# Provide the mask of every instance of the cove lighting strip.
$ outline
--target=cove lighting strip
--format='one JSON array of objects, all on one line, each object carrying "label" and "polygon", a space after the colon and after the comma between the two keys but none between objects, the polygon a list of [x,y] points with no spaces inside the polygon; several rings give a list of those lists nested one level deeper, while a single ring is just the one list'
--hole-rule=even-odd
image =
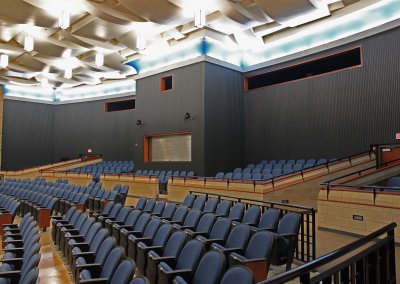
[{"label": "cove lighting strip", "polygon": [[393,21],[400,18],[400,0],[382,0],[376,3],[349,14],[344,15],[336,18],[329,18],[299,29],[295,34],[277,39],[270,42],[266,42],[262,48],[243,50],[237,44],[231,43],[223,43],[206,36],[202,39],[194,40],[184,46],[171,47],[158,51],[156,57],[149,56],[126,63],[136,69],[137,73],[141,74],[158,69],[158,68],[181,62],[201,56],[207,56],[244,68],[250,68],[255,65],[307,50],[351,36]]},{"label": "cove lighting strip", "polygon": [[[228,40],[223,43],[207,36],[195,39],[172,47],[166,46],[158,46],[153,51],[151,46],[144,50],[145,57],[126,63],[136,69],[138,74],[144,74],[148,72],[203,56],[207,56],[240,67],[244,71],[256,66],[257,64],[266,63],[273,60],[304,51],[351,36],[388,23],[395,20],[400,19],[400,0],[382,0],[352,13],[335,18],[335,14],[331,17],[310,25],[298,28],[298,33],[275,40],[271,37],[270,41],[266,42],[262,48],[246,50],[241,49],[238,45]],[[135,80],[127,79],[115,84],[104,83],[96,86],[88,86],[54,90],[37,86],[24,87],[16,85],[5,85],[5,96],[54,102],[64,102],[88,99],[135,92],[136,88]]]},{"label": "cove lighting strip", "polygon": [[120,94],[135,93],[136,89],[136,82],[133,80],[126,80],[116,83],[111,83],[94,86],[87,86],[68,89],[61,89],[55,90],[38,86],[31,86],[31,87],[12,85],[4,85],[4,97],[30,99],[40,101],[57,103],[58,102],[65,102],[97,98],[100,99],[103,97],[116,96]]}]

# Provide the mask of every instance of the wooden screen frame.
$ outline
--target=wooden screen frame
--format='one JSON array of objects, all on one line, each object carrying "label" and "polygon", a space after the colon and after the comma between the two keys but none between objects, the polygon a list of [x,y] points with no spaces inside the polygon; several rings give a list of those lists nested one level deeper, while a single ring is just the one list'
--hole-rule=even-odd
[{"label": "wooden screen frame", "polygon": [[[187,135],[192,135],[192,132],[165,132],[167,133],[152,134],[144,135],[144,152],[143,150],[144,156],[144,162],[146,163],[148,163],[153,162],[150,159],[151,148],[150,143],[149,144],[151,138],[156,137],[170,136]],[[164,163],[161,161],[157,161],[157,163]],[[182,163],[178,161],[177,161],[173,163]],[[163,162],[166,163],[166,162],[167,161]]]}]

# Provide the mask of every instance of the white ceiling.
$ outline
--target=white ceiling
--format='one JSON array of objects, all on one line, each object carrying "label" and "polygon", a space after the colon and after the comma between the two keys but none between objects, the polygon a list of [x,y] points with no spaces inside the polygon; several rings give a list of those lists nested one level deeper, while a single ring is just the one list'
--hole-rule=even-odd
[{"label": "white ceiling", "polygon": [[[50,86],[57,88],[66,88],[84,85],[96,85],[102,82],[129,78],[137,74],[137,70],[125,63],[154,55],[181,45],[205,35],[223,44],[232,44],[244,50],[268,46],[273,38],[288,36],[303,26],[331,17],[347,9],[350,13],[372,3],[380,1],[361,0],[175,0],[0,0],[0,53],[8,54],[10,58],[8,68],[0,70],[0,84],[39,85],[46,77]],[[206,13],[206,25],[203,29],[194,26],[194,10],[203,9]],[[59,15],[64,10],[69,10],[71,14],[71,26],[66,29],[59,28]],[[30,52],[24,51],[24,40],[27,35],[33,36],[35,40],[34,50]],[[99,68],[94,62],[96,53],[105,53],[105,64]],[[146,38],[146,49],[140,51],[136,48],[138,34]],[[71,79],[65,79],[65,68],[73,68],[73,75]]]}]

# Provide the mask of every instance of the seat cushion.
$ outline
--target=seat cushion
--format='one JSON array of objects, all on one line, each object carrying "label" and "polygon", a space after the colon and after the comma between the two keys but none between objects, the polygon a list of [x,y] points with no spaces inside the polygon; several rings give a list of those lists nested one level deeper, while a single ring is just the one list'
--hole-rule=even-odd
[{"label": "seat cushion", "polygon": [[161,268],[165,271],[173,271],[173,270],[167,263],[163,262],[162,261],[159,265],[159,268]]},{"label": "seat cushion", "polygon": [[174,278],[174,283],[181,284],[186,284],[187,282],[180,276]]}]

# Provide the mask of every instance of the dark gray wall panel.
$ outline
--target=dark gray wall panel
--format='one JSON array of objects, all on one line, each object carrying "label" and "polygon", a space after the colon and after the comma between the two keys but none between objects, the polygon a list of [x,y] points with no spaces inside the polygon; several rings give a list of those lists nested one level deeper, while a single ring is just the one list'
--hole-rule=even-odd
[{"label": "dark gray wall panel", "polygon": [[[136,105],[136,110],[137,118],[143,122],[142,126],[138,127],[134,124],[137,130],[136,169],[159,169],[182,170],[192,170],[200,175],[204,175],[204,90],[203,86],[204,78],[204,63],[198,63],[173,70],[173,71],[163,73],[137,80]],[[144,163],[143,145],[144,135],[151,135],[165,133],[174,133],[176,132],[192,132],[192,162],[154,162]],[[173,74],[173,90],[164,92],[160,91],[160,79]],[[191,120],[185,120],[184,118],[186,111],[190,113],[193,119]]]},{"label": "dark gray wall panel", "polygon": [[241,73],[219,66],[209,63],[205,63],[205,175],[212,176],[219,171],[231,171],[233,168],[242,166],[243,162],[243,144],[244,140],[243,131],[243,96],[242,92],[243,86],[243,78]]},{"label": "dark gray wall panel", "polygon": [[111,100],[101,100],[98,101],[68,104],[55,106],[55,138],[54,142],[55,146],[54,159],[57,160],[61,158],[72,158],[84,153],[90,148],[96,153],[103,154],[103,158],[107,160],[134,160],[135,156],[134,142],[136,138],[135,133],[136,111],[132,110],[106,113],[104,110],[104,103]]},{"label": "dark gray wall panel", "polygon": [[54,110],[52,105],[10,100],[4,100],[3,129],[3,147],[2,170],[17,170],[45,164],[53,162],[54,146],[53,142],[54,130]]},{"label": "dark gray wall panel", "polygon": [[395,143],[395,133],[400,131],[399,99],[400,85],[398,78],[398,72],[400,65],[400,58],[397,54],[400,43],[400,29],[396,29],[344,46],[298,60],[252,72],[245,75],[267,72],[303,61],[361,45],[363,54],[363,67],[252,91],[244,94],[245,116],[245,162],[254,162],[264,159],[280,159],[318,157],[338,157],[351,154],[368,149],[370,144],[379,143]]}]

